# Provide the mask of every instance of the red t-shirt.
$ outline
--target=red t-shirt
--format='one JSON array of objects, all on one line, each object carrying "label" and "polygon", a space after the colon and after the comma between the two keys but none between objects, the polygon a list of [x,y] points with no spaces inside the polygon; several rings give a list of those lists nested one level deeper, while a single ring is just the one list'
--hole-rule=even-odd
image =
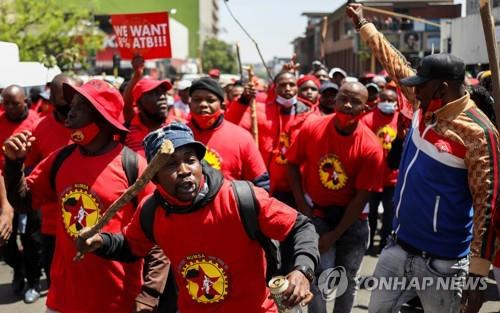
[{"label": "red t-shirt", "polygon": [[[80,228],[93,226],[110,205],[114,201],[129,187],[121,160],[122,145],[118,145],[110,151],[100,156],[83,156],[78,148],[65,160],[57,172],[55,184],[56,192],[52,191],[49,182],[49,173],[58,150],[51,154],[38,165],[27,179],[32,195],[33,207],[39,207],[47,203],[59,203],[56,233],[56,246],[51,271],[51,286],[48,293],[47,306],[56,311],[64,313],[127,312],[131,312],[142,283],[142,262],[124,263],[104,259],[88,253],[82,261],[75,262],[71,259],[76,255],[75,239]],[[130,202],[120,210],[102,230],[110,232],[121,232],[133,215],[135,209]],[[152,191],[153,185],[148,185],[138,196],[139,201]],[[139,175],[147,164],[143,158],[139,158]]]},{"label": "red t-shirt", "polygon": [[352,199],[357,189],[372,191],[382,191],[382,175],[380,175],[382,168],[383,154],[382,149],[377,139],[369,128],[362,123],[358,123],[356,130],[349,136],[340,135],[336,130],[333,124],[334,114],[312,120],[305,124],[287,153],[288,162],[303,167],[302,182],[305,191],[317,206],[326,207],[334,205],[347,206]]},{"label": "red t-shirt", "polygon": [[[226,180],[215,198],[204,207],[188,214],[166,214],[160,206],[155,212],[154,237],[157,243],[171,260],[174,277],[179,288],[178,307],[180,312],[189,313],[218,312],[223,313],[245,312],[260,313],[277,312],[274,302],[270,300],[265,278],[266,267],[264,251],[258,242],[249,238],[240,219],[236,202],[230,182]],[[297,216],[296,211],[268,195],[266,191],[260,188],[254,187],[256,197],[259,204],[259,227],[266,236],[282,241],[289,234],[295,223]],[[125,235],[133,252],[138,255],[144,255],[150,248],[152,244],[145,236],[140,225],[139,209],[130,225],[125,229]]]},{"label": "red t-shirt", "polygon": [[190,122],[188,125],[193,131],[195,139],[201,142],[207,146],[207,151],[204,159],[208,164],[222,172],[225,178],[232,180],[245,180],[252,181],[261,176],[267,171],[263,160],[251,135],[245,130],[230,122],[223,120],[221,124],[214,129],[202,130],[197,127]]},{"label": "red t-shirt", "polygon": [[[0,146],[11,136],[22,131],[27,130],[32,131],[36,124],[39,118],[35,112],[28,110],[28,114],[26,118],[22,121],[18,122],[13,122],[8,119],[5,112],[0,113]],[[2,171],[4,166],[4,156],[3,151],[0,154],[0,171]]]},{"label": "red t-shirt", "polygon": [[[143,145],[143,140],[150,132],[156,129],[151,129],[144,125],[141,121],[137,112],[136,114],[130,123],[129,129],[129,133],[127,133],[124,143],[125,145],[140,155],[145,157],[145,153]],[[162,125],[166,125],[174,121],[185,122],[184,118],[181,115],[177,109],[173,109],[168,112],[166,122]]]},{"label": "red t-shirt", "polygon": [[[26,160],[25,163],[27,167],[34,167],[51,153],[56,150],[71,143],[70,136],[70,131],[66,128],[62,122],[58,122],[53,114],[50,114],[39,120],[37,124],[34,128],[33,133],[36,139],[33,143]],[[59,204],[56,202],[52,203],[46,203],[40,208],[42,216],[41,225],[41,230],[43,234],[55,235],[57,222],[58,218],[57,211]]]},{"label": "red t-shirt", "polygon": [[[291,192],[286,172],[286,152],[295,139],[303,123],[312,113],[308,111],[292,115],[288,115],[281,113],[281,106],[275,102],[270,104],[257,104],[257,109],[259,140],[259,149],[269,170],[270,180],[271,185],[270,188],[271,193],[275,191],[286,192]],[[236,123],[251,132],[250,114],[246,111],[248,107],[238,102],[234,102],[226,114],[229,120]]]},{"label": "red t-shirt", "polygon": [[387,161],[387,157],[393,142],[397,135],[397,128],[398,112],[389,115],[382,113],[379,109],[375,108],[361,119],[374,133],[377,137],[383,148],[384,156],[383,167],[384,165],[384,186],[395,186],[396,184],[398,174],[398,170],[391,169],[388,165]]}]

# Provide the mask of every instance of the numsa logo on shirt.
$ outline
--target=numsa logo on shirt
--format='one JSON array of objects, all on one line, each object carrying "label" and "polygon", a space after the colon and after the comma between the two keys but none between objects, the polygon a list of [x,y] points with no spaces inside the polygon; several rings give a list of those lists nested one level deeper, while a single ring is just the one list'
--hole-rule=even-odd
[{"label": "numsa logo on shirt", "polygon": [[274,151],[276,155],[275,160],[277,164],[283,165],[287,163],[286,154],[287,151],[290,146],[290,138],[288,133],[284,132],[281,132],[279,138],[279,144],[278,148]]},{"label": "numsa logo on shirt", "polygon": [[227,269],[222,260],[214,257],[207,257],[203,254],[199,254],[195,255],[189,256],[181,263],[181,276],[185,279],[188,292],[194,301],[205,304],[216,303],[224,300],[228,292],[228,278],[226,274]]},{"label": "numsa logo on shirt", "polygon": [[68,188],[61,200],[63,223],[68,234],[72,237],[76,238],[80,230],[85,227],[90,227],[96,224],[100,217],[101,206],[95,195],[88,190],[88,186],[84,185],[75,185],[69,188]]},{"label": "numsa logo on shirt", "polygon": [[323,157],[319,162],[319,177],[322,184],[325,188],[332,190],[338,190],[342,188],[347,184],[348,178],[343,168],[342,164],[336,155],[330,154]]},{"label": "numsa logo on shirt", "polygon": [[397,133],[390,125],[386,125],[378,130],[377,132],[377,136],[382,145],[385,150],[390,150],[392,146],[392,143],[396,137]]},{"label": "numsa logo on shirt", "polygon": [[204,159],[211,167],[217,169],[217,170],[221,170],[222,164],[222,159],[218,153],[214,150],[208,147],[207,147]]}]

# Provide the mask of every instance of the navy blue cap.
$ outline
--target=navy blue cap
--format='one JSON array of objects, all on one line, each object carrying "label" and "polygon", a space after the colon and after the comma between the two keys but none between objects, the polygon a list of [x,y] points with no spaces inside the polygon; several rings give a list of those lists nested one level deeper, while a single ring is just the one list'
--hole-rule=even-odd
[{"label": "navy blue cap", "polygon": [[423,58],[421,66],[417,69],[417,74],[400,80],[400,83],[405,86],[417,86],[431,80],[452,81],[463,81],[465,77],[465,64],[463,60],[451,54],[440,53],[430,55]]},{"label": "navy blue cap", "polygon": [[327,90],[332,89],[338,91],[339,89],[338,85],[334,83],[328,81],[323,83],[322,83],[320,87],[319,92],[321,94],[325,92]]},{"label": "navy blue cap", "polygon": [[187,145],[192,145],[196,152],[198,158],[201,161],[205,155],[206,149],[205,145],[200,142],[194,140],[194,136],[192,130],[184,124],[176,122],[173,122],[166,126],[149,133],[143,141],[146,157],[149,162],[155,155],[165,140],[169,140],[173,143],[174,150]]}]

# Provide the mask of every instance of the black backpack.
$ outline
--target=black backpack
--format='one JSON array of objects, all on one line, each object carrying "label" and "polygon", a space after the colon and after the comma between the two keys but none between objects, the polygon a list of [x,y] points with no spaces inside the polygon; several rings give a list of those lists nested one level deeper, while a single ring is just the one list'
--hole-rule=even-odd
[{"label": "black backpack", "polygon": [[[123,149],[121,155],[123,168],[127,178],[128,184],[130,186],[137,180],[138,176],[138,157],[136,153],[129,148],[123,145]],[[53,164],[50,170],[49,177],[49,181],[51,189],[55,191],[55,186],[56,176],[59,169],[63,163],[71,154],[75,150],[77,146],[76,144],[70,144],[61,149],[56,156]],[[132,200],[134,207],[137,207],[138,201],[135,196]]]},{"label": "black backpack", "polygon": [[[281,265],[278,242],[267,237],[261,232],[258,221],[259,207],[254,194],[253,185],[247,181],[236,180],[232,182],[232,186],[236,199],[240,216],[245,230],[250,239],[257,240],[264,250],[267,263],[266,282],[269,280],[279,272]],[[155,192],[145,201],[141,211],[140,218],[141,227],[147,238],[155,243],[153,229],[156,208],[163,202],[160,195]]]}]

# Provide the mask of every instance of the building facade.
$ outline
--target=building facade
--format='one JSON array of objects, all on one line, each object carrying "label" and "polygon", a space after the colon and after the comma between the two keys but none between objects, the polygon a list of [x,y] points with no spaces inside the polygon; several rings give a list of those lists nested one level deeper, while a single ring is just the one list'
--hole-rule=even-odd
[{"label": "building facade", "polygon": [[[298,56],[298,59],[306,62],[301,70],[306,73],[310,68],[312,60],[323,59],[328,68],[339,67],[344,69],[351,75],[360,76],[367,72],[377,72],[382,70],[370,53],[368,48],[361,41],[350,20],[345,13],[345,4],[327,15],[327,32],[323,44],[324,56],[321,58],[321,48],[318,48],[318,41],[321,31],[319,16],[315,14],[309,15],[305,13],[309,20],[304,37],[297,38],[294,42],[295,52]],[[422,57],[433,52],[439,52],[441,44],[440,31],[439,27],[402,18],[393,17],[365,10],[364,14],[367,19],[383,32],[387,39],[413,63],[417,64]],[[453,0],[445,1],[387,1],[379,0],[368,4],[372,7],[398,13],[422,18],[438,24],[442,20],[461,16],[461,4],[453,4]]]}]

